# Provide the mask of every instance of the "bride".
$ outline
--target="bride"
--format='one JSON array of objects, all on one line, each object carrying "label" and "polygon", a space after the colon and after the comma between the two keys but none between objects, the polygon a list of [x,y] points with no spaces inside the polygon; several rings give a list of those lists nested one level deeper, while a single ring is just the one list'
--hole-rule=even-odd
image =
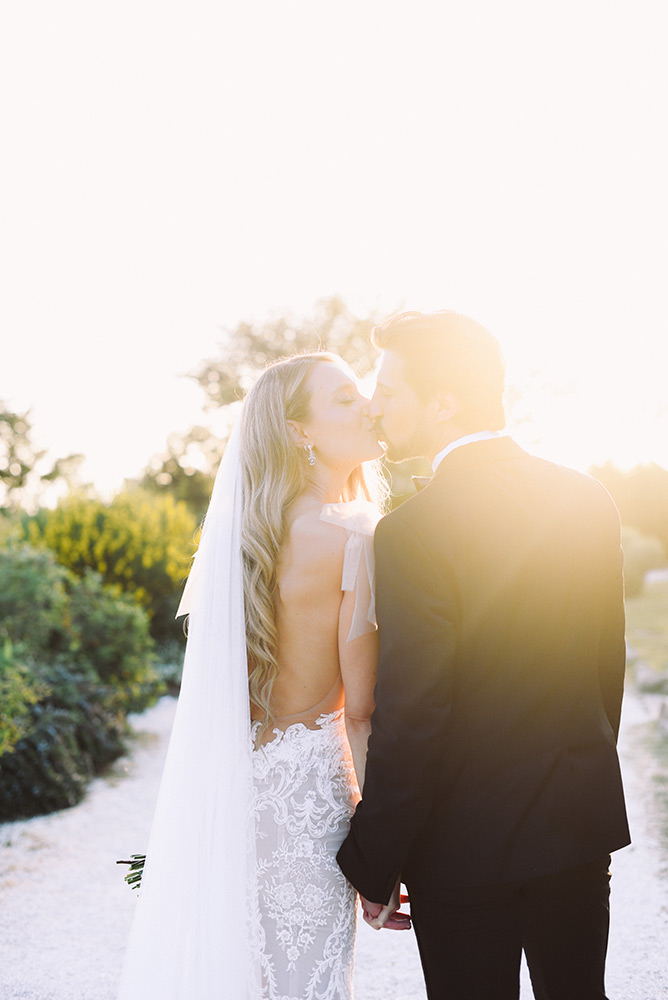
[{"label": "bride", "polygon": [[373,611],[372,535],[383,505],[384,482],[375,461],[383,452],[353,373],[335,354],[300,355],[269,367],[249,392],[219,470],[196,559],[178,613],[189,612],[188,639],[181,692],[147,852],[147,860],[122,977],[120,1000],[345,1000],[352,996],[352,965],[356,919],[356,894],[334,860],[363,785],[376,667],[376,636]]}]

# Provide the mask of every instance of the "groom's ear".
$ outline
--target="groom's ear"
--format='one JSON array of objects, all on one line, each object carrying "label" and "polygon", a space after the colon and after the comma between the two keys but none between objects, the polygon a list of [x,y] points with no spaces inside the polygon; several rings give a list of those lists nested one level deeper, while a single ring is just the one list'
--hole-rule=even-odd
[{"label": "groom's ear", "polygon": [[289,432],[293,438],[298,447],[302,447],[309,443],[309,439],[298,422],[288,419],[286,422]]},{"label": "groom's ear", "polygon": [[435,417],[438,423],[444,423],[455,419],[458,409],[458,402],[457,397],[454,393],[448,392],[440,392],[435,398]]}]

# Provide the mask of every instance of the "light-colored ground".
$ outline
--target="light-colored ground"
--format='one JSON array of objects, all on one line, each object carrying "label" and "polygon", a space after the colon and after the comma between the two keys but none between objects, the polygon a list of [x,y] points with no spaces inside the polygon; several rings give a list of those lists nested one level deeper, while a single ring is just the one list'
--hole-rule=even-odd
[{"label": "light-colored ground", "polygon": [[[75,808],[33,820],[0,826],[0,1000],[113,1000],[135,899],[114,861],[145,846],[175,703],[165,699],[135,722],[139,736],[133,757],[120,762],[108,777],[95,781],[85,801]],[[657,1000],[668,997],[668,738],[656,722],[661,702],[655,697],[638,698],[631,693],[625,704],[621,748],[635,845],[616,855],[613,864],[613,896],[608,985],[610,1000]],[[362,924],[358,938],[356,984],[357,1000],[425,1000],[413,933],[375,932]],[[527,1000],[533,995],[523,972],[522,999]]]}]

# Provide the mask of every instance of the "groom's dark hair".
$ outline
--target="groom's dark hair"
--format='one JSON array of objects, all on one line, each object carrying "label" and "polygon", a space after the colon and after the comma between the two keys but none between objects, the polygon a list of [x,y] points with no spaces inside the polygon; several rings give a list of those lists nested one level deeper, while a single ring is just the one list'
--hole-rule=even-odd
[{"label": "groom's dark hair", "polygon": [[505,377],[505,363],[497,340],[487,329],[468,317],[451,311],[444,310],[435,313],[403,312],[395,315],[373,329],[371,339],[376,348],[394,352],[403,360],[405,377],[422,402],[427,402],[440,392],[453,392],[458,403],[457,422],[469,432],[485,429],[500,430],[505,424],[503,400]]}]

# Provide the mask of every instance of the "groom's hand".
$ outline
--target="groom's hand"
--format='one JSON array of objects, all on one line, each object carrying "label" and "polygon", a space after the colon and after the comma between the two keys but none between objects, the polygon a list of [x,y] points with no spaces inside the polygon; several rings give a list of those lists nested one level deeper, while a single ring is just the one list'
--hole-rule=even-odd
[{"label": "groom's hand", "polygon": [[399,885],[398,883],[387,905],[371,902],[360,895],[364,919],[370,926],[377,930],[381,928],[399,930],[404,930],[412,928],[410,915],[400,912],[399,905],[408,901],[408,896],[399,893]]}]

